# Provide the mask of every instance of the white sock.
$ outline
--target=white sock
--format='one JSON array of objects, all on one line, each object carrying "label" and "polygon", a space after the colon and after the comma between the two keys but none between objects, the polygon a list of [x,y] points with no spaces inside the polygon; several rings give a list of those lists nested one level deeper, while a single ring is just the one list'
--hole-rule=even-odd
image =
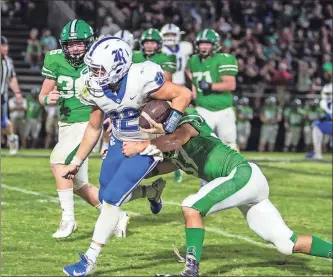
[{"label": "white sock", "polygon": [[63,190],[57,190],[59,199],[61,205],[62,211],[62,220],[66,221],[73,220],[74,220],[74,197],[73,188],[69,189]]},{"label": "white sock", "polygon": [[314,148],[315,156],[320,157],[322,156],[322,147],[323,135],[321,131],[320,131],[318,127],[314,126],[312,132]]},{"label": "white sock", "polygon": [[95,206],[94,207],[99,210],[101,211],[102,207],[102,204],[100,203]]},{"label": "white sock", "polygon": [[93,242],[92,242],[90,246],[85,254],[88,258],[90,260],[94,263],[96,263],[97,258],[99,255],[102,249],[102,247]]},{"label": "white sock", "polygon": [[109,146],[109,142],[103,142],[102,147],[102,151],[107,150]]},{"label": "white sock", "polygon": [[119,207],[115,206],[114,206],[103,201],[102,205],[102,209],[96,223],[92,240],[101,244],[105,244],[108,240],[112,234],[117,224],[122,213],[122,212]]},{"label": "white sock", "polygon": [[11,142],[15,141],[16,137],[15,134],[10,134],[12,135],[8,135],[8,137],[7,137],[9,142]]}]

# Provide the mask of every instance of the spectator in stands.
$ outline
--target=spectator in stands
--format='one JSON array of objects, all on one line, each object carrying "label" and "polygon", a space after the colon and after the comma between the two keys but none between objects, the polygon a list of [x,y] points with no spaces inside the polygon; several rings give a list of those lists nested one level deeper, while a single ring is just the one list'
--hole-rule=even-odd
[{"label": "spectator in stands", "polygon": [[27,103],[26,99],[23,98],[21,94],[20,95],[9,98],[8,105],[10,113],[11,114],[9,114],[13,128],[14,133],[18,135],[20,139],[21,145],[23,142],[25,124],[25,113],[27,109]]},{"label": "spectator in stands", "polygon": [[57,41],[54,36],[51,35],[51,30],[47,28],[45,29],[44,30],[40,42],[44,56],[48,51],[57,49],[58,45],[57,46]]},{"label": "spectator in stands", "polygon": [[38,96],[41,88],[39,87],[34,87],[31,91],[31,96],[30,94],[27,98],[27,105],[26,122],[24,138],[23,143],[23,148],[27,148],[29,136],[31,135],[32,139],[32,143],[31,148],[36,148],[38,141],[41,125],[42,107],[40,103],[39,104]]},{"label": "spectator in stands", "polygon": [[298,63],[297,85],[297,88],[298,92],[302,93],[306,93],[309,92],[311,81],[310,76],[311,78],[311,70],[309,67],[308,62],[300,60]]},{"label": "spectator in stands", "polygon": [[40,70],[40,66],[42,57],[42,48],[38,39],[38,29],[34,28],[32,29],[31,29],[29,38],[27,42],[26,60],[30,65],[32,70]]},{"label": "spectator in stands", "polygon": [[113,21],[112,17],[109,16],[105,18],[105,25],[101,28],[100,35],[113,35],[118,31],[121,29],[117,24],[113,23]]}]

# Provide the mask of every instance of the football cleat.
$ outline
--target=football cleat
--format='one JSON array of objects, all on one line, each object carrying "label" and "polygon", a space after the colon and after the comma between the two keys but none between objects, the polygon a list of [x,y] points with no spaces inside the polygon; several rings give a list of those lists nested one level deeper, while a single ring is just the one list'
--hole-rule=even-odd
[{"label": "football cleat", "polygon": [[322,156],[319,156],[314,153],[316,152],[311,152],[305,155],[307,156],[304,157],[312,159],[321,160],[322,158]]},{"label": "football cleat", "polygon": [[127,235],[126,230],[127,232],[127,227],[130,221],[130,216],[125,212],[123,212],[123,214],[120,218],[117,225],[116,226],[114,232],[115,237],[120,238],[125,238]]},{"label": "football cleat", "polygon": [[13,136],[15,137],[11,140],[8,140],[9,152],[10,155],[14,155],[18,152],[19,148],[19,137],[16,135]]},{"label": "football cleat", "polygon": [[181,170],[177,169],[174,173],[174,183],[181,183],[183,178],[183,174],[182,174]]},{"label": "football cleat", "polygon": [[150,203],[150,207],[151,211],[153,214],[157,214],[161,211],[162,207],[162,202],[161,195],[166,184],[166,182],[163,178],[159,178],[152,183],[152,187],[156,189],[156,196],[153,198],[149,198],[148,200]]},{"label": "football cleat", "polygon": [[78,262],[72,265],[66,266],[63,268],[63,272],[68,276],[86,276],[94,274],[94,273],[96,270],[96,263],[94,263],[90,260],[88,258],[85,254],[81,253],[79,253],[80,259],[82,259]]},{"label": "football cleat", "polygon": [[155,277],[199,277],[199,263],[195,258],[195,257],[191,255],[187,255],[186,260],[186,265],[184,270],[182,273],[174,275],[166,274],[156,274]]},{"label": "football cleat", "polygon": [[76,221],[74,220],[70,220],[68,221],[62,220],[59,225],[59,227],[56,232],[52,235],[52,237],[58,239],[65,238],[69,237],[72,233],[76,231],[77,227]]}]

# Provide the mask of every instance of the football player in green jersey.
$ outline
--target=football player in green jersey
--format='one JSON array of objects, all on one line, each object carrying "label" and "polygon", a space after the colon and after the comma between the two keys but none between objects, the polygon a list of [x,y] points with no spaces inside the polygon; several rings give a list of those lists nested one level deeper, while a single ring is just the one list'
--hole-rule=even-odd
[{"label": "football player in green jersey", "polygon": [[262,123],[261,131],[260,135],[259,150],[260,152],[264,152],[268,142],[268,149],[270,152],[274,151],[277,133],[278,131],[278,124],[281,120],[281,112],[280,108],[276,104],[276,97],[270,97],[265,100],[265,104],[262,109],[260,115],[260,119]]},{"label": "football player in green jersey", "polygon": [[172,74],[176,72],[177,66],[176,61],[176,57],[173,53],[172,55],[161,52],[162,47],[163,39],[160,33],[157,29],[150,28],[142,33],[140,40],[141,51],[134,51],[132,59],[133,63],[139,63],[144,61],[149,60],[160,65],[164,72],[164,76],[166,81],[172,81]]},{"label": "football player in green jersey", "polygon": [[284,112],[284,125],[286,130],[284,146],[283,152],[288,152],[291,145],[291,151],[296,153],[296,149],[300,139],[304,117],[304,112],[301,108],[302,103],[300,99],[294,99],[292,103],[291,107],[287,107]]},{"label": "football player in green jersey", "polygon": [[42,73],[45,78],[39,97],[39,100],[42,105],[58,105],[60,113],[58,142],[51,154],[50,159],[51,167],[56,183],[60,203],[62,210],[62,219],[58,229],[53,235],[54,238],[64,238],[70,236],[77,227],[74,215],[74,198],[73,193],[77,194],[93,206],[99,207],[100,203],[98,199],[98,189],[88,183],[88,162],[81,167],[79,173],[73,181],[62,178],[62,172],[65,165],[69,163],[75,154],[78,148],[84,133],[90,117],[90,107],[81,103],[78,97],[85,84],[85,73],[87,73],[87,67],[83,62],[84,56],[94,41],[94,33],[92,28],[84,21],[79,19],[75,19],[66,24],[60,35],[60,39],[61,49],[51,51],[46,53]]},{"label": "football player in green jersey", "polygon": [[237,117],[237,134],[239,145],[240,150],[245,150],[247,146],[249,135],[250,137],[251,130],[251,126],[250,122],[253,118],[253,111],[251,107],[249,105],[249,99],[246,97],[242,97],[239,101],[239,106],[238,104],[236,109]]},{"label": "football player in green jersey", "polygon": [[187,72],[189,72],[192,78],[192,86],[193,98],[195,98],[197,110],[201,116],[205,119],[207,123],[214,131],[220,139],[233,148],[237,149],[237,141],[236,118],[233,107],[232,91],[236,88],[236,76],[238,72],[237,60],[234,56],[229,54],[219,53],[220,47],[220,36],[213,29],[205,29],[197,34],[195,42],[195,46],[198,53],[190,57],[187,64]]},{"label": "football player in green jersey", "polygon": [[[165,174],[178,167],[188,174],[196,176],[208,181],[197,193],[187,197],[181,204],[185,220],[186,248],[186,264],[183,273],[174,276],[190,276],[195,277],[199,276],[199,265],[205,233],[203,218],[212,213],[236,207],[242,212],[251,230],[266,241],[272,243],[280,253],[287,255],[294,253],[303,253],[332,259],[332,243],[311,235],[298,235],[287,227],[279,212],[269,199],[269,187],[265,177],[257,165],[248,161],[240,154],[225,144],[215,136],[212,130],[194,109],[188,108],[185,112],[174,134],[165,135],[151,141],[137,142],[125,142],[123,146],[124,154],[130,156],[137,154],[154,146],[164,153],[165,160],[158,168],[156,174]],[[162,128],[151,119],[150,123],[154,125],[155,130]],[[171,275],[156,275],[160,276],[173,276]]]},{"label": "football player in green jersey", "polygon": [[304,116],[305,118],[303,131],[304,139],[304,143],[306,148],[305,151],[308,152],[312,151],[312,123],[315,121],[320,119],[324,114],[322,110],[320,109],[319,104],[319,99],[315,99],[311,101],[309,102],[311,103],[307,103],[304,109]]}]

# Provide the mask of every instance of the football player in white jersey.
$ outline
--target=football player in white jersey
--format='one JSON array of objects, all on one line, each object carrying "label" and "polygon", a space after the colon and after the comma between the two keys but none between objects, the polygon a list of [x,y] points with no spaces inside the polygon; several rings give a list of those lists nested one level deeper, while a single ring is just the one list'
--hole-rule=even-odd
[{"label": "football player in white jersey", "polygon": [[[178,85],[185,86],[185,72],[187,61],[189,56],[193,54],[193,47],[191,43],[186,41],[181,41],[181,36],[183,32],[174,24],[165,24],[161,29],[161,33],[163,37],[163,45],[162,52],[168,54],[172,54],[176,55],[177,61],[177,70],[172,76],[172,81]],[[179,169],[174,172],[174,182],[178,183],[182,183],[182,174]]]},{"label": "football player in white jersey", "polygon": [[[104,130],[101,149],[101,154],[104,155],[108,148],[110,136],[111,129],[112,127],[110,124],[110,120],[107,114],[104,123]],[[129,44],[132,50],[133,50],[135,41],[134,38],[133,34],[127,30],[118,30],[120,31],[116,32],[114,36],[120,38]]]},{"label": "football player in white jersey", "polygon": [[[162,133],[172,133],[176,128],[178,123],[191,99],[191,92],[186,88],[165,80],[162,68],[155,63],[148,61],[141,63],[132,64],[132,49],[126,42],[116,37],[104,37],[93,44],[85,57],[85,62],[88,66],[90,71],[87,81],[87,89],[80,93],[84,102],[92,106],[90,120],[79,148],[71,163],[66,167],[63,174],[64,178],[72,179],[96,143],[102,130],[103,114],[107,114],[111,117],[112,127],[112,134],[107,156],[103,161],[100,174],[100,183],[99,198],[102,204],[102,209],[96,224],[90,247],[85,254],[80,254],[80,261],[63,269],[64,273],[69,276],[85,276],[93,274],[95,270],[97,257],[114,230],[121,214],[120,206],[131,199],[133,191],[144,177],[163,159],[162,153],[153,146],[148,148],[140,155],[128,157],[123,154],[122,146],[128,141],[140,141],[147,140],[151,136],[141,130],[139,126],[140,109],[151,99],[167,100],[171,101],[172,111],[164,124],[159,124],[159,129],[154,131]],[[159,202],[151,201],[151,209],[153,213],[161,209],[161,202],[159,198]]]},{"label": "football player in white jersey", "polygon": [[133,34],[127,30],[118,30],[120,31],[116,32],[114,36],[117,37],[121,38],[123,40],[129,44],[132,50],[133,50],[134,46],[134,42],[135,42]]},{"label": "football player in white jersey", "polygon": [[185,70],[187,62],[189,56],[193,54],[193,47],[191,43],[186,41],[180,41],[182,33],[179,28],[174,24],[165,24],[161,29],[161,33],[163,37],[163,45],[162,52],[168,54],[172,54],[176,55],[177,59],[177,70],[172,76],[172,81],[177,84],[184,86],[185,84]]},{"label": "football player in white jersey", "polygon": [[322,90],[321,95],[320,108],[324,111],[325,115],[324,117],[318,120],[313,122],[312,127],[313,125],[312,136],[313,138],[314,152],[307,154],[306,157],[316,159],[322,159],[322,146],[324,134],[332,137],[332,99],[333,101],[332,92],[332,83],[325,85]]}]

